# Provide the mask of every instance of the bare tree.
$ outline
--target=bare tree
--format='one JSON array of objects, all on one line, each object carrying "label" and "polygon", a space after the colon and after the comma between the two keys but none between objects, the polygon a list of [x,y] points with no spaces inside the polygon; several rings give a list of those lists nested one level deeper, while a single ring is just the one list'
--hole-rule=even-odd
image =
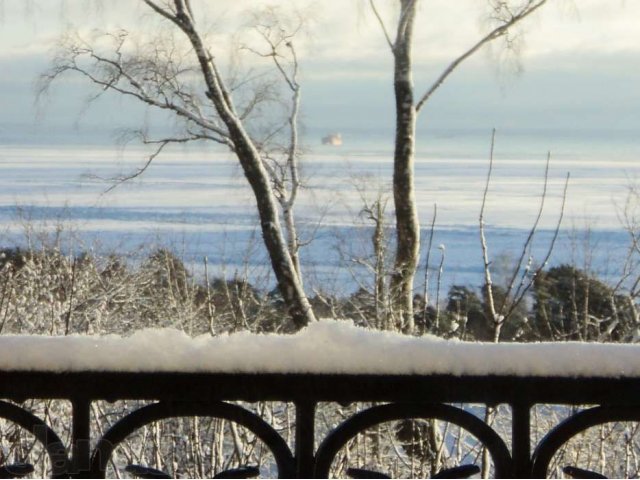
[{"label": "bare tree", "polygon": [[261,152],[273,183],[274,193],[279,204],[285,221],[288,248],[295,269],[302,284],[299,254],[301,243],[297,230],[294,213],[294,207],[301,185],[299,166],[300,147],[298,122],[301,98],[301,85],[299,81],[299,66],[297,54],[293,42],[296,35],[302,27],[304,19],[298,17],[293,31],[289,32],[282,28],[279,12],[273,7],[267,7],[264,11],[257,13],[252,20],[253,28],[267,48],[261,51],[246,45],[243,47],[262,58],[267,58],[271,60],[290,94],[286,119],[289,132],[286,144],[279,144],[270,148],[269,142],[262,142]]},{"label": "bare tree", "polygon": [[[167,145],[197,141],[209,141],[227,146],[236,156],[255,197],[263,238],[280,291],[296,326],[301,327],[316,319],[303,289],[297,255],[299,246],[293,216],[293,208],[299,185],[297,161],[299,154],[297,127],[300,91],[297,79],[298,64],[293,42],[296,30],[289,32],[280,24],[276,29],[272,16],[268,23],[256,23],[255,28],[267,45],[267,51],[253,51],[272,61],[276,74],[291,92],[290,105],[286,121],[282,123],[274,122],[269,130],[260,134],[251,129],[251,119],[261,105],[273,99],[275,86],[268,81],[260,81],[261,75],[250,76],[234,81],[224,77],[220,63],[207,44],[206,37],[197,22],[190,0],[142,0],[151,11],[164,19],[167,27],[159,37],[137,44],[129,33],[122,30],[86,40],[74,34],[64,37],[51,68],[42,76],[42,91],[62,75],[69,73],[79,74],[100,88],[96,96],[108,91],[136,100],[156,111],[169,113],[183,129],[178,135],[154,139],[142,131],[141,137],[144,143],[157,146],[144,166],[128,178],[142,174]],[[278,159],[268,146],[271,140],[282,136],[286,130],[290,132],[287,145]],[[187,40],[186,49],[176,36]],[[285,227],[280,223],[281,212],[285,219]]]},{"label": "bare tree", "polygon": [[536,280],[548,263],[558,237],[563,219],[570,173],[566,175],[558,218],[553,234],[545,254],[540,263],[536,267],[531,251],[532,243],[537,232],[543,213],[547,196],[549,167],[551,153],[547,155],[542,192],[536,217],[522,246],[521,252],[508,277],[504,292],[500,301],[496,301],[490,256],[485,231],[485,208],[492,176],[494,157],[496,130],[492,134],[489,158],[489,164],[479,217],[479,234],[483,261],[484,285],[488,313],[493,329],[493,342],[499,342],[502,329],[505,323],[523,301]]},{"label": "bare tree", "polygon": [[508,48],[513,46],[512,28],[544,5],[549,0],[488,0],[490,30],[469,48],[451,61],[421,96],[416,98],[413,80],[412,49],[414,40],[414,30],[419,0],[399,0],[399,12],[394,38],[374,0],[369,0],[370,7],[379,23],[394,59],[394,81],[396,124],[393,183],[396,223],[396,244],[394,270],[391,279],[391,295],[397,321],[404,331],[410,332],[414,329],[413,304],[413,285],[419,259],[420,243],[420,228],[415,198],[414,175],[415,132],[417,116],[435,92],[462,63],[477,52],[485,45],[497,39],[503,38]]},{"label": "bare tree", "polygon": [[391,329],[394,325],[389,325],[388,310],[386,303],[388,299],[386,278],[387,278],[386,258],[387,242],[387,237],[385,217],[385,213],[388,199],[384,197],[383,193],[379,191],[374,199],[370,201],[366,199],[364,191],[360,191],[361,195],[363,207],[360,213],[373,224],[374,229],[371,240],[374,257],[372,263],[367,265],[374,275],[373,288],[373,299],[375,307],[375,322],[376,328],[383,329]]}]

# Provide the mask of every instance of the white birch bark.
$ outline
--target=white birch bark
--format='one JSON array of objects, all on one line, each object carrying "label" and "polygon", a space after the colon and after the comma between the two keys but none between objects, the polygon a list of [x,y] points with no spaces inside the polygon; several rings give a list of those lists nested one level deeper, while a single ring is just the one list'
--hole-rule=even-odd
[{"label": "white birch bark", "polygon": [[165,10],[150,0],[144,0],[152,9],[174,23],[187,36],[197,57],[207,90],[206,94],[213,104],[221,120],[226,127],[234,151],[242,167],[244,174],[253,191],[260,220],[264,243],[269,254],[272,267],[278,283],[279,290],[287,306],[291,317],[297,327],[301,328],[315,319],[312,309],[303,289],[298,269],[287,247],[279,217],[277,204],[268,173],[264,166],[258,151],[244,127],[243,123],[235,111],[232,99],[219,73],[213,57],[207,50],[195,26],[188,4],[185,0],[174,0],[175,12]]}]

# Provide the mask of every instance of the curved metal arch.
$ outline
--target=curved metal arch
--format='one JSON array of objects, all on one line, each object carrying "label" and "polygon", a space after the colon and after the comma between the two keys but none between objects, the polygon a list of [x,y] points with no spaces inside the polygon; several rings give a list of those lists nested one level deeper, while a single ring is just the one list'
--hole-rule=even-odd
[{"label": "curved metal arch", "polygon": [[535,449],[532,458],[532,472],[533,478],[546,478],[548,467],[555,453],[570,439],[591,427],[611,422],[632,421],[640,422],[640,407],[612,407],[600,406],[585,410],[573,415],[559,424],[546,434]]},{"label": "curved metal arch", "polygon": [[255,434],[271,451],[277,464],[279,476],[284,479],[293,476],[295,462],[291,451],[283,438],[267,423],[257,415],[237,405],[221,402],[158,402],[141,408],[127,415],[111,427],[98,442],[94,450],[91,461],[91,470],[93,475],[100,478],[104,477],[107,464],[116,446],[136,430],[156,421],[176,417],[189,417],[198,416],[219,418],[231,421],[245,427]]},{"label": "curved metal arch", "polygon": [[316,464],[316,478],[328,478],[330,468],[336,454],[348,441],[359,433],[374,426],[385,422],[415,418],[436,419],[456,424],[475,436],[486,446],[491,454],[494,463],[496,477],[501,478],[509,477],[511,473],[512,460],[509,450],[499,435],[483,421],[468,412],[458,408],[442,404],[401,404],[395,403],[372,407],[358,413],[341,424],[326,437],[318,449]]},{"label": "curved metal arch", "polygon": [[0,401],[0,417],[10,421],[31,433],[45,448],[51,461],[52,469],[52,478],[64,478],[68,476],[70,464],[67,451],[63,443],[59,437],[43,420],[24,409],[16,405]]}]

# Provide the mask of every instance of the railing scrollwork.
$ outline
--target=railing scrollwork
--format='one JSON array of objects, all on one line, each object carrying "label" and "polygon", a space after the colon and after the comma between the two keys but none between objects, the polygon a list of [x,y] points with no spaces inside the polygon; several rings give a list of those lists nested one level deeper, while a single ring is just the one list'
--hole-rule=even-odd
[{"label": "railing scrollwork", "polygon": [[[69,447],[54,430],[23,405],[0,400],[0,418],[32,434],[50,458],[50,474],[53,478],[104,477],[116,448],[135,432],[155,422],[177,418],[207,418],[223,420],[245,428],[270,451],[279,478],[328,477],[338,454],[358,435],[386,423],[413,421],[436,421],[457,426],[488,450],[496,477],[545,477],[554,458],[567,442],[592,427],[614,422],[640,422],[640,379],[571,379],[464,377],[321,375],[148,374],[85,373],[61,375],[47,373],[0,372],[0,397],[8,399],[60,399],[69,401],[72,407],[69,421],[65,425],[71,435]],[[89,414],[92,401],[145,400],[153,402],[128,413],[118,420],[98,439],[92,437]],[[599,405],[571,414],[567,419],[553,425],[530,453],[531,407],[544,404],[576,406],[584,404]],[[290,446],[280,432],[263,417],[236,401],[249,402],[276,401],[292,405],[296,412],[294,440]],[[453,405],[464,404],[511,405],[511,433],[508,439],[470,410]],[[317,407],[325,401],[323,408],[360,402],[374,405],[348,415],[321,438],[316,438]],[[479,472],[479,468],[473,461],[450,462],[435,473],[432,478],[467,478]],[[20,478],[34,471],[28,459],[17,456],[0,467],[0,478]],[[262,472],[256,465],[237,463],[214,473],[215,478],[254,478]],[[366,466],[341,464],[342,471],[352,478],[389,478],[384,466]],[[131,462],[117,466],[136,478],[169,478],[169,474],[151,466]],[[601,474],[576,465],[561,465],[565,474],[574,478],[604,478]]]},{"label": "railing scrollwork", "polygon": [[[508,477],[511,469],[511,457],[508,449],[503,441],[497,433],[477,417],[459,408],[441,404],[414,404],[388,404],[376,406],[360,412],[345,421],[331,432],[323,441],[318,449],[316,461],[316,476],[320,478],[328,477],[333,459],[338,452],[349,440],[365,430],[379,424],[390,421],[416,418],[440,420],[455,424],[472,434],[490,450],[497,477]],[[441,478],[464,478],[476,469],[464,466],[455,470],[456,477],[438,477]],[[377,472],[366,472],[372,474]]]},{"label": "railing scrollwork", "polygon": [[[61,440],[58,436],[45,422],[28,411],[16,405],[0,401],[0,418],[8,420],[13,423],[32,434],[45,449],[50,459],[52,468],[51,474],[52,478],[65,478],[70,468],[70,464],[66,448]],[[0,474],[5,478],[17,478],[30,474],[32,469],[31,465],[24,463],[8,465],[1,466]]]},{"label": "railing scrollwork", "polygon": [[[548,432],[540,442],[533,454],[532,461],[532,473],[534,477],[542,477],[546,476],[553,456],[571,439],[590,428],[610,422],[640,422],[640,407],[617,406],[613,407],[599,406],[575,413]],[[602,475],[572,466],[564,467],[564,472],[574,478],[607,478]]]},{"label": "railing scrollwork", "polygon": [[[112,453],[119,443],[136,430],[154,422],[165,419],[179,417],[213,417],[227,420],[243,426],[252,432],[269,448],[273,455],[278,468],[279,476],[285,478],[293,475],[293,457],[289,448],[285,441],[272,427],[256,414],[236,405],[222,402],[160,402],[143,407],[129,414],[119,421],[108,430],[95,447],[91,463],[91,470],[94,476],[103,476]],[[253,467],[245,467],[240,471],[234,471],[234,478],[249,478],[237,476],[241,474],[254,476],[256,472]],[[216,478],[230,478],[224,476],[224,472],[219,472]],[[137,469],[138,476],[142,478],[143,470]],[[151,475],[152,471],[148,468],[144,475]]]}]

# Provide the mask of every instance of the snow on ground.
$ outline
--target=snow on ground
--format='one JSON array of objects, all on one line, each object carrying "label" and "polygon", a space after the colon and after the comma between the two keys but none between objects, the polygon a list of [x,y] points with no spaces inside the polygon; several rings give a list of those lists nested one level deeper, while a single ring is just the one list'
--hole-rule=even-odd
[{"label": "snow on ground", "polygon": [[640,377],[640,345],[577,343],[497,344],[450,341],[431,336],[411,337],[395,333],[370,330],[358,327],[347,321],[323,320],[310,325],[294,335],[238,333],[213,337],[207,335],[194,338],[174,329],[145,329],[125,338],[113,335],[100,337],[75,335],[64,337],[13,335],[0,335],[0,371],[36,371],[59,372],[97,371],[147,372],[298,373],[359,374],[425,374],[547,376],[576,377]]}]

